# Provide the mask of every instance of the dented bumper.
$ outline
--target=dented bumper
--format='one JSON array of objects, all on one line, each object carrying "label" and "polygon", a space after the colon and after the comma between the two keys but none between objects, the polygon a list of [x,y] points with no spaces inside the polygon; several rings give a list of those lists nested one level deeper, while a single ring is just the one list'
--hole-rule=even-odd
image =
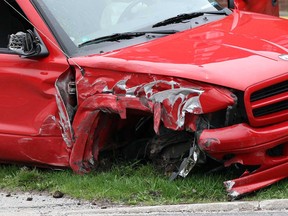
[{"label": "dented bumper", "polygon": [[220,161],[223,161],[225,166],[229,166],[233,164],[238,164],[256,167],[253,171],[247,171],[238,179],[225,182],[227,190],[232,198],[237,198],[242,195],[272,184],[282,179],[287,178],[288,174],[288,121],[274,125],[262,128],[253,128],[246,124],[240,124],[218,129],[204,130],[199,137],[199,143],[200,148],[212,157]]}]

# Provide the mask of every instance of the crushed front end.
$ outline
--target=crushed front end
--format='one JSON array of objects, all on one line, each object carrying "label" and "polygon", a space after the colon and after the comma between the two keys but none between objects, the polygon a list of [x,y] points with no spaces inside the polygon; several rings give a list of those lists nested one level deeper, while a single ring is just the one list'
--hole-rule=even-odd
[{"label": "crushed front end", "polygon": [[236,164],[240,164],[246,166],[246,170],[240,178],[234,180],[226,181],[225,185],[229,194],[232,199],[236,199],[243,195],[257,190],[270,185],[280,180],[288,177],[288,87],[288,76],[287,75],[268,80],[250,87],[245,91],[241,97],[243,101],[240,111],[245,112],[244,116],[246,120],[238,124],[228,125],[224,128],[204,129],[199,135],[198,140],[198,144],[201,149],[213,158],[223,162],[226,167]]},{"label": "crushed front end", "polygon": [[174,179],[178,176],[186,177],[196,164],[205,163],[207,156],[221,163],[226,167],[233,165],[241,165],[248,168],[239,179],[232,180],[225,182],[229,195],[234,199],[269,185],[288,176],[288,141],[287,76],[255,85],[245,91],[240,91],[188,80],[164,76],[114,72],[97,69],[98,73],[87,70],[85,76],[80,75],[77,82],[79,106],[73,121],[74,141],[70,159],[70,166],[78,173],[88,172],[95,167],[109,164],[109,158],[122,157],[126,159],[145,159],[151,161],[163,170]]},{"label": "crushed front end", "polygon": [[[69,65],[76,66],[72,61],[79,63],[85,71],[84,75],[76,67],[77,109],[72,122],[72,132],[62,136],[73,137],[71,148],[70,165],[76,172],[84,173],[98,166],[110,164],[109,158],[122,157],[126,159],[145,159],[155,164],[174,180],[177,176],[186,177],[196,164],[206,163],[211,158],[227,167],[233,165],[244,168],[243,174],[237,179],[224,182],[230,197],[235,199],[288,177],[288,113],[287,34],[286,21],[273,17],[236,11],[232,15],[220,21],[148,42],[99,55],[73,58]],[[264,23],[266,27],[274,30],[274,35],[254,27]]]}]

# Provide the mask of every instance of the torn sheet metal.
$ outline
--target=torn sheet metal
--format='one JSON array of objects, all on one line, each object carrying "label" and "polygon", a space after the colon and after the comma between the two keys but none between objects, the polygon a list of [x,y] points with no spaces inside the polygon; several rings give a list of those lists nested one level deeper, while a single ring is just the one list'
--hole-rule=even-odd
[{"label": "torn sheet metal", "polygon": [[101,122],[99,122],[99,118],[101,117],[101,113],[114,113],[118,114],[121,118],[126,119],[126,109],[131,108],[129,109],[141,110],[145,112],[151,111],[146,107],[142,105],[138,98],[134,98],[118,97],[114,95],[108,95],[102,94],[100,95],[96,95],[92,97],[83,102],[75,116],[73,123],[73,127],[75,130],[75,142],[71,154],[70,161],[70,165],[73,170],[79,173],[88,172],[90,169],[89,161],[93,161],[98,158],[98,154],[100,149],[104,146],[105,140],[109,135],[109,133],[101,133],[100,137],[96,141],[93,139],[98,130],[101,128]]},{"label": "torn sheet metal", "polygon": [[67,145],[68,147],[72,147],[73,139],[73,132],[72,128],[67,111],[63,101],[59,93],[59,91],[57,91],[56,96],[56,100],[59,112],[59,125],[60,123],[62,133],[62,137],[64,141]]},{"label": "torn sheet metal", "polygon": [[236,199],[246,194],[272,184],[282,179],[287,178],[288,174],[287,168],[288,164],[288,122],[284,122],[277,125],[270,126],[265,128],[261,128],[255,129],[245,124],[241,124],[219,129],[204,130],[202,134],[200,135],[198,143],[200,148],[218,161],[222,161],[226,167],[227,167],[233,164],[240,164],[242,165],[256,167],[253,171],[247,169],[240,178],[225,182],[227,190],[232,199]]},{"label": "torn sheet metal", "polygon": [[59,117],[59,123],[61,127],[62,135],[64,141],[70,149],[72,147],[74,140],[74,132],[72,127],[72,123],[77,107],[76,89],[75,80],[75,72],[72,67],[71,69],[62,74],[61,75],[56,81],[55,85],[56,93],[56,102],[58,107]]},{"label": "torn sheet metal", "polygon": [[[133,110],[146,113],[154,116],[154,131],[159,134],[159,128],[162,123],[166,128],[176,130],[185,130],[196,131],[197,118],[192,117],[203,114],[205,112],[212,112],[216,110],[224,109],[234,104],[235,100],[232,93],[224,89],[191,83],[183,80],[157,77],[157,76],[150,77],[137,75],[135,77],[125,75],[125,79],[113,83],[114,80],[109,77],[81,77],[77,83],[79,99],[80,103],[73,124],[73,128],[75,132],[75,141],[71,156],[70,163],[71,167],[77,171],[84,170],[85,172],[89,170],[88,166],[83,164],[89,161],[97,159],[100,148],[103,144],[93,142],[93,138],[89,138],[97,128],[100,122],[98,122],[99,112],[105,113],[118,114],[123,119],[127,119],[126,110]],[[105,133],[104,136],[110,136]],[[95,152],[95,144],[97,147]]]},{"label": "torn sheet metal", "polygon": [[[161,125],[168,129],[176,131],[190,131],[192,138],[196,134],[196,145],[194,151],[192,142],[189,156],[184,159],[180,168],[171,178],[179,176],[185,177],[197,162],[202,151],[211,157],[224,163],[226,167],[235,164],[241,164],[245,166],[258,166],[254,171],[248,170],[239,179],[228,182],[230,195],[234,199],[241,196],[244,192],[237,190],[238,185],[244,184],[245,178],[258,173],[269,173],[270,169],[288,162],[288,155],[271,155],[267,153],[271,150],[287,143],[287,136],[283,134],[288,134],[287,122],[263,128],[252,128],[247,124],[242,123],[236,124],[231,123],[230,119],[235,119],[238,99],[231,91],[220,87],[214,87],[201,83],[158,76],[149,76],[134,74],[118,76],[119,79],[113,79],[111,74],[105,76],[100,72],[101,77],[93,74],[79,79],[77,84],[80,103],[73,124],[75,132],[75,141],[70,160],[70,166],[76,171],[81,173],[89,171],[100,157],[98,155],[105,146],[110,135],[111,121],[104,116],[105,122],[104,126],[102,113],[118,115],[123,119],[127,119],[127,110],[133,110],[140,113],[153,116],[153,126],[155,133],[159,135],[159,129]],[[203,125],[200,120],[203,115],[212,116],[216,118],[223,117],[223,126],[219,128],[211,127],[209,120]],[[246,193],[259,189],[252,183]],[[222,111],[225,115],[213,114]]]},{"label": "torn sheet metal", "polygon": [[272,167],[269,169],[258,172],[251,173],[251,174],[240,178],[224,182],[227,191],[229,196],[232,200],[237,199],[249,193],[256,191],[260,189],[271,185],[279,181],[280,180],[287,178],[288,174],[288,162]]},{"label": "torn sheet metal", "polygon": [[181,164],[179,168],[178,172],[174,172],[170,177],[170,180],[173,180],[177,178],[177,176],[180,176],[184,178],[188,176],[188,175],[191,171],[196,165],[197,164],[200,157],[200,150],[196,144],[194,143],[192,147],[190,149],[188,157],[184,158],[184,159]]},{"label": "torn sheet metal", "polygon": [[[202,86],[197,84],[187,83],[183,81],[179,82],[173,80],[169,81],[164,79],[145,83],[131,87],[127,86],[128,80],[120,80],[112,89],[107,91],[107,94],[111,92],[116,95],[122,95],[135,97],[139,97],[144,104],[146,99],[154,104],[161,104],[161,110],[155,109],[154,115],[161,116],[161,119],[166,128],[177,130],[183,130],[185,122],[185,117],[186,113],[189,113],[197,115],[227,108],[229,106],[234,104],[235,99],[232,93],[226,90]],[[161,111],[161,115],[156,111]]]}]

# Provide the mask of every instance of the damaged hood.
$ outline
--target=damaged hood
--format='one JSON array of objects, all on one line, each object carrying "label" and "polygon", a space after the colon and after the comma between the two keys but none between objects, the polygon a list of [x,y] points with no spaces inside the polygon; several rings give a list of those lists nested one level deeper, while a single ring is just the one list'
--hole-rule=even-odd
[{"label": "damaged hood", "polygon": [[[288,55],[288,35],[287,20],[269,16],[238,11],[234,11],[232,15],[218,21],[214,22],[192,29],[145,43],[129,47],[102,55],[73,58],[77,63],[86,68],[99,68],[108,70],[138,73],[154,74],[177,77],[205,82],[228,87],[244,91],[248,87],[256,83],[284,74],[288,72],[288,61],[281,59],[281,55]],[[265,23],[265,30],[262,28],[263,20]]]}]

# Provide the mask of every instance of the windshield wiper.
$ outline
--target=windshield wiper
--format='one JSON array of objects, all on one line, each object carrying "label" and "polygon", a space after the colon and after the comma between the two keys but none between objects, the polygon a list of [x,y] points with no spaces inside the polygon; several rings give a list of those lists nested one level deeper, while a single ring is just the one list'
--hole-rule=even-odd
[{"label": "windshield wiper", "polygon": [[111,35],[100,37],[95,39],[89,40],[78,45],[79,48],[83,47],[88,45],[95,44],[108,41],[116,41],[120,40],[133,39],[131,38],[142,36],[146,34],[174,34],[178,32],[179,31],[173,30],[161,30],[157,31],[148,31],[134,32],[116,33]]},{"label": "windshield wiper", "polygon": [[229,15],[229,13],[228,11],[224,9],[225,10],[215,11],[200,12],[186,13],[180,14],[174,17],[172,17],[157,23],[152,26],[153,28],[167,25],[176,23],[180,23],[180,22],[194,18],[205,15],[206,14],[224,15]]}]

